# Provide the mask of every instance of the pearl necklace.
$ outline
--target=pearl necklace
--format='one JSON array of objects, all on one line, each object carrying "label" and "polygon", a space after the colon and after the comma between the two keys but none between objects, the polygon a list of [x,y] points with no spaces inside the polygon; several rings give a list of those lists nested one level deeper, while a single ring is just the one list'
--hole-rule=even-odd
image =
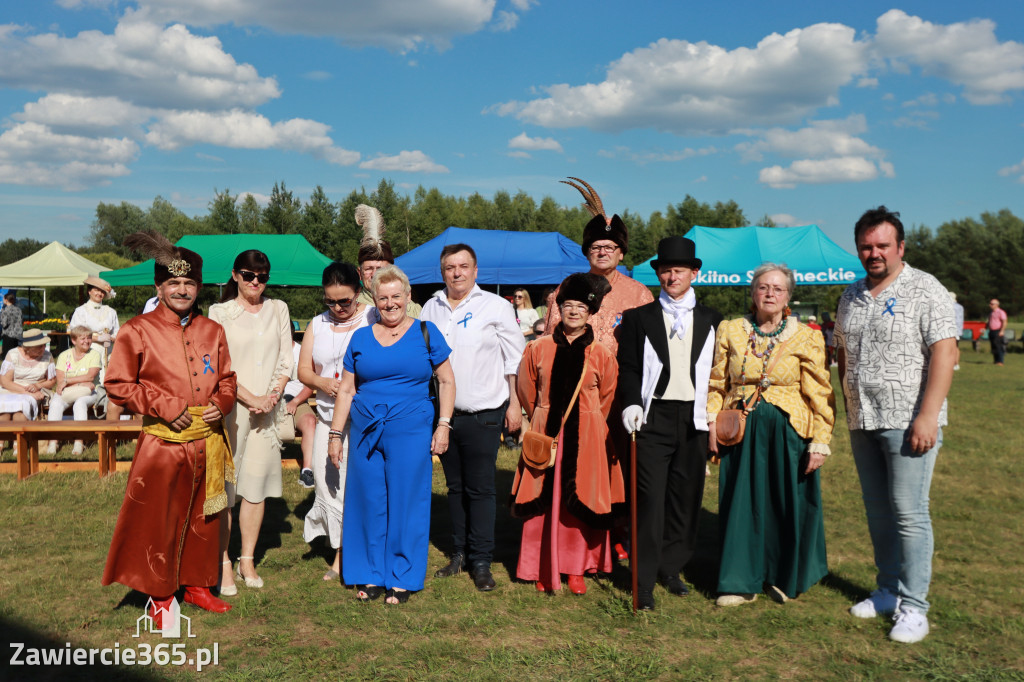
[{"label": "pearl necklace", "polygon": [[[765,332],[760,329],[755,320],[752,320],[752,329],[745,347],[745,351],[740,373],[740,385],[746,385],[746,375],[745,371],[748,355],[752,352],[754,356],[762,360],[761,376],[758,383],[763,391],[771,385],[771,381],[767,374],[770,357],[776,346],[776,339],[786,328],[788,318],[784,317],[781,323],[773,332]],[[758,351],[758,339],[768,339],[763,351]]]}]

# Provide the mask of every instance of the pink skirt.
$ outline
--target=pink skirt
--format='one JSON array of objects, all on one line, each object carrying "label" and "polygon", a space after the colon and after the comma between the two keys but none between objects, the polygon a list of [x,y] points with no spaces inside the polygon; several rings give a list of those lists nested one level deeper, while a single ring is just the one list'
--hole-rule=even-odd
[{"label": "pink skirt", "polygon": [[561,574],[578,575],[597,572],[611,572],[613,567],[610,531],[592,528],[581,521],[567,510],[561,498],[561,484],[562,438],[560,437],[555,463],[548,475],[554,476],[551,508],[541,514],[524,521],[517,572],[518,579],[529,581],[540,581],[551,590],[559,590],[561,585]]}]

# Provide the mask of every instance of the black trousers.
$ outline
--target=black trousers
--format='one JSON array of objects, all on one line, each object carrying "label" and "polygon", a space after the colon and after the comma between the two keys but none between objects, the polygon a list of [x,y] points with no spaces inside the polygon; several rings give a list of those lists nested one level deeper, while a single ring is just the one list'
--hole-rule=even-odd
[{"label": "black trousers", "polygon": [[638,551],[638,585],[640,590],[653,590],[656,579],[677,576],[694,554],[705,480],[708,434],[695,428],[693,422],[693,401],[653,401],[647,422],[637,435],[637,469],[635,473],[637,483]]},{"label": "black trousers", "polygon": [[452,526],[453,552],[465,552],[469,566],[479,562],[490,563],[493,557],[496,510],[496,493],[495,489],[496,461],[507,404],[499,408],[468,414],[456,411],[452,418],[448,450],[440,457],[448,489],[448,501]]}]

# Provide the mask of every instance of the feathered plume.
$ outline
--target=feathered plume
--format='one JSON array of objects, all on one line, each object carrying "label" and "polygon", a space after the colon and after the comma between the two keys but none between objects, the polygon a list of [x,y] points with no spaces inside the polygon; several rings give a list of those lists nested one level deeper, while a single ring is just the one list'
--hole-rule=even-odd
[{"label": "feathered plume", "polygon": [[385,232],[385,227],[383,218],[379,210],[375,208],[364,204],[361,204],[356,207],[354,216],[356,224],[362,227],[364,235],[361,241],[361,246],[377,247],[382,240]]},{"label": "feathered plume", "polygon": [[562,180],[561,182],[571,186],[578,190],[584,198],[585,202],[583,206],[593,217],[601,216],[607,219],[601,200],[595,190],[586,182],[581,179],[575,177],[569,176],[569,180]]},{"label": "feathered plume", "polygon": [[152,258],[159,264],[166,267],[179,257],[177,248],[163,235],[150,229],[131,234],[125,240],[124,244],[131,250],[142,253]]}]

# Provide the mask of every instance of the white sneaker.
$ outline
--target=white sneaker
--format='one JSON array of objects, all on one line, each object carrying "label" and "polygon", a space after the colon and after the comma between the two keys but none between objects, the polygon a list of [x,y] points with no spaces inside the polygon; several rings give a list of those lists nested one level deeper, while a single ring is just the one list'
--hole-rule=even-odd
[{"label": "white sneaker", "polygon": [[52,440],[48,442],[43,454],[52,455],[56,454],[57,450],[57,441]]},{"label": "white sneaker", "polygon": [[77,456],[83,454],[84,450],[84,441],[75,441],[72,452],[72,455]]},{"label": "white sneaker", "polygon": [[879,615],[890,615],[897,611],[900,601],[898,596],[886,590],[879,589],[872,592],[868,599],[866,599],[852,606],[849,610],[852,615],[859,618],[873,618]]},{"label": "white sneaker", "polygon": [[781,589],[774,585],[770,585],[766,583],[764,587],[765,592],[772,601],[780,604],[784,604],[788,602],[789,598]]},{"label": "white sneaker", "polygon": [[911,606],[902,606],[893,617],[895,625],[889,633],[889,638],[894,641],[909,644],[920,642],[926,637],[929,631],[929,626],[926,614]]},{"label": "white sneaker", "polygon": [[718,597],[716,601],[717,606],[726,607],[736,606],[749,603],[752,603],[757,600],[758,594],[726,594]]}]

